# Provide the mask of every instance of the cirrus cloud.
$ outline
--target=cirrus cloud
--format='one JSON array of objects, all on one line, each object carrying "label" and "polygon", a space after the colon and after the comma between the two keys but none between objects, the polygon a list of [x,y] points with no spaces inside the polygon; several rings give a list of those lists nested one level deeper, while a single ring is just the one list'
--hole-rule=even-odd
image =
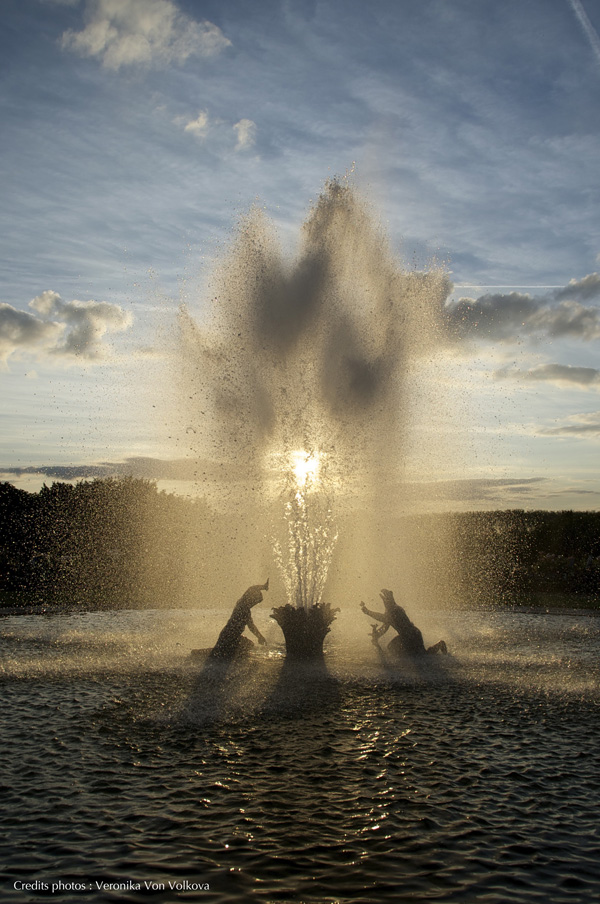
[{"label": "cirrus cloud", "polygon": [[150,66],[165,66],[171,63],[183,63],[191,56],[211,57],[232,44],[216,25],[206,20],[196,21],[180,11],[172,0],[88,0],[85,10],[85,26],[81,31],[67,30],[62,37],[62,46],[83,56],[101,59],[104,67],[117,71],[123,66],[141,65]]}]

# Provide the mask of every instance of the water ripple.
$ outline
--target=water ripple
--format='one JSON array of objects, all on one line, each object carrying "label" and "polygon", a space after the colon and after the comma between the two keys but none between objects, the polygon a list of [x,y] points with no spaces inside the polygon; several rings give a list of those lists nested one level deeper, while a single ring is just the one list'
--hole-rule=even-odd
[{"label": "water ripple", "polygon": [[61,671],[49,644],[35,668],[4,672],[1,723],[3,743],[0,856],[7,865],[1,900],[26,904],[48,897],[13,890],[12,881],[83,876],[92,881],[208,881],[211,892],[87,892],[84,901],[193,901],[322,904],[409,900],[456,902],[585,904],[600,897],[597,863],[600,792],[600,693],[595,682],[559,686],[559,682],[516,681],[514,667],[466,663],[431,681],[357,671],[351,664],[303,675],[297,685],[276,659],[228,676],[225,699],[218,699],[219,687],[202,685],[198,671],[183,667],[84,667],[89,655]]}]

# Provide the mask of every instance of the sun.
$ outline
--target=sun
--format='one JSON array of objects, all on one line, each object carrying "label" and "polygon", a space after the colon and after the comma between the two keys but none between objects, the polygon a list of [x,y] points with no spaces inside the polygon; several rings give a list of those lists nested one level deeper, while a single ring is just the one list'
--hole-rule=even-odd
[{"label": "sun", "polygon": [[307,484],[314,486],[319,480],[320,461],[321,455],[316,451],[308,452],[304,450],[297,450],[291,454],[292,469],[298,488],[302,489],[306,488]]}]

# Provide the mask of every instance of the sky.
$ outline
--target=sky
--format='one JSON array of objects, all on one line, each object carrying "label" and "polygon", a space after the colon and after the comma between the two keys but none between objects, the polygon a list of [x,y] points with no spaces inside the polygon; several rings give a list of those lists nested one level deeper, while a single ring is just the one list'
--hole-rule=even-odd
[{"label": "sky", "polygon": [[2,0],[0,7],[0,174],[3,202],[0,208],[0,478],[32,490],[50,481],[130,471],[177,490],[185,449],[169,443],[168,426],[152,415],[164,388],[175,314],[182,301],[201,319],[210,295],[210,273],[231,240],[237,221],[255,204],[265,209],[286,248],[293,249],[302,221],[328,178],[348,174],[382,219],[392,250],[407,268],[444,267],[451,284],[446,309],[447,329],[455,338],[442,378],[457,401],[463,455],[421,478],[421,490],[457,508],[600,509],[600,179],[600,0],[372,0],[218,0]]}]

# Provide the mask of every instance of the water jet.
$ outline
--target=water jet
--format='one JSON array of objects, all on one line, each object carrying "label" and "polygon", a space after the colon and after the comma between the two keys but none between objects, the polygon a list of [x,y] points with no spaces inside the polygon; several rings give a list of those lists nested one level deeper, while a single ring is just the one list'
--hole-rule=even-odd
[{"label": "water jet", "polygon": [[[381,530],[395,504],[406,507],[407,461],[414,452],[415,400],[411,388],[418,377],[420,383],[419,414],[424,421],[439,398],[439,387],[426,398],[422,361],[439,347],[438,333],[449,281],[439,269],[412,273],[399,266],[369,206],[345,178],[328,181],[302,227],[298,254],[287,261],[263,212],[255,209],[241,220],[231,247],[215,271],[210,286],[211,302],[200,321],[186,307],[181,310],[178,367],[182,398],[180,431],[200,469],[209,457],[217,458],[227,479],[214,486],[215,497],[236,523],[254,524],[255,543],[242,550],[219,550],[220,563],[239,584],[260,556],[265,568],[274,557],[279,570],[272,591],[275,598],[286,597],[271,613],[284,632],[288,658],[323,656],[323,643],[336,616],[335,600],[355,598],[386,580],[391,584],[423,588],[432,569],[417,576],[411,552],[416,538]],[[323,602],[326,585],[329,606]]]}]

